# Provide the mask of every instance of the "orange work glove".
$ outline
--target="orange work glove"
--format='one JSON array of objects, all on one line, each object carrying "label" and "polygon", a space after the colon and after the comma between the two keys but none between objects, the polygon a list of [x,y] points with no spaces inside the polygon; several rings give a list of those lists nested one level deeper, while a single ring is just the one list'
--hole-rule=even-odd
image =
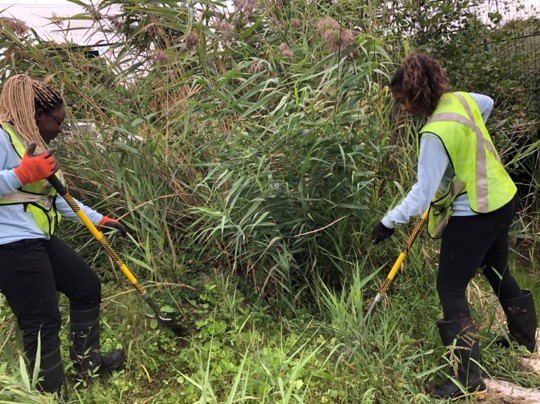
[{"label": "orange work glove", "polygon": [[24,185],[45,179],[54,174],[59,169],[59,165],[54,156],[56,149],[50,149],[44,152],[34,155],[36,144],[34,143],[27,148],[19,166],[14,169],[14,173],[23,186]]},{"label": "orange work glove", "polygon": [[113,228],[119,231],[123,237],[127,236],[127,231],[126,227],[116,220],[110,218],[106,216],[104,216],[100,222],[99,225],[101,227],[106,227]]}]

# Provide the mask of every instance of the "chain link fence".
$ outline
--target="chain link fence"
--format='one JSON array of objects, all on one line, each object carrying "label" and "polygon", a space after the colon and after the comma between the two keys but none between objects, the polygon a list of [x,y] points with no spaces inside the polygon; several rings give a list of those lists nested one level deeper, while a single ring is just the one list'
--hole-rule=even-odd
[{"label": "chain link fence", "polygon": [[485,24],[488,24],[501,31],[500,37],[495,39],[491,39],[488,45],[488,49],[495,52],[503,52],[511,64],[514,61],[528,65],[538,74],[540,73],[540,0],[486,0],[480,9],[480,14]]}]

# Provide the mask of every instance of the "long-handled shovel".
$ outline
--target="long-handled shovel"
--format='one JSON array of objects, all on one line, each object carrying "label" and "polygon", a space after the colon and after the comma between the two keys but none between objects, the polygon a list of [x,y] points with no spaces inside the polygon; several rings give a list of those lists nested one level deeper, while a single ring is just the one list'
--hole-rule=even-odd
[{"label": "long-handled shovel", "polygon": [[383,283],[382,283],[376,296],[364,319],[365,324],[377,305],[382,299],[406,257],[410,248],[427,220],[429,209],[429,207],[423,214],[420,221],[414,226],[412,231],[409,237],[405,242],[404,247],[387,276]]},{"label": "long-handled shovel", "polygon": [[173,331],[177,335],[181,336],[186,334],[185,328],[171,319],[161,315],[160,311],[156,304],[150,297],[131,272],[123,261],[110,245],[103,233],[98,230],[68,192],[66,188],[58,178],[54,174],[46,179],[65,200],[79,218],[86,226],[97,241],[101,244],[108,254],[114,261],[152,310],[160,323]]}]

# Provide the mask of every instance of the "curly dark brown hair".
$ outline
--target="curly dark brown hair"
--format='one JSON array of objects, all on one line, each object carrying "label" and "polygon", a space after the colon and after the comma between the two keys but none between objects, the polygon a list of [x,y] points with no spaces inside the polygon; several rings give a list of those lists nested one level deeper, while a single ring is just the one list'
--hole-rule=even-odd
[{"label": "curly dark brown hair", "polygon": [[398,92],[404,94],[416,113],[420,115],[431,115],[437,105],[441,96],[448,91],[449,86],[449,82],[445,72],[439,62],[427,55],[419,52],[412,53],[402,61],[402,66],[397,70],[392,79],[389,86],[392,91]]}]

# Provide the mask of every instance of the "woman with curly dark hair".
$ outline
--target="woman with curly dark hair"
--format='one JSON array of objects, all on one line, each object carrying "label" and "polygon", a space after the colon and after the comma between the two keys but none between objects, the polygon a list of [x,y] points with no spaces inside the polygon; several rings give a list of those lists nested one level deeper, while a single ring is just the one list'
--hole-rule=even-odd
[{"label": "woman with curly dark hair", "polygon": [[523,345],[532,353],[536,348],[536,314],[531,291],[521,289],[508,268],[508,230],[518,206],[517,188],[502,164],[485,125],[493,106],[493,101],[489,96],[463,92],[448,92],[449,83],[444,70],[437,61],[422,53],[413,53],[405,59],[390,83],[390,88],[402,111],[429,118],[420,131],[420,144],[417,182],[399,205],[385,215],[373,230],[373,241],[377,243],[392,236],[396,225],[408,223],[412,217],[420,217],[429,207],[428,230],[432,237],[442,238],[437,277],[437,291],[441,302],[444,318],[436,321],[443,344],[448,347],[455,342],[454,354],[458,361],[457,377],[446,381],[433,390],[437,398],[458,398],[469,394],[484,395],[486,388],[480,369],[480,350],[465,290],[478,269],[482,270],[506,313],[509,335],[498,339],[499,344],[509,346],[511,341]]}]

